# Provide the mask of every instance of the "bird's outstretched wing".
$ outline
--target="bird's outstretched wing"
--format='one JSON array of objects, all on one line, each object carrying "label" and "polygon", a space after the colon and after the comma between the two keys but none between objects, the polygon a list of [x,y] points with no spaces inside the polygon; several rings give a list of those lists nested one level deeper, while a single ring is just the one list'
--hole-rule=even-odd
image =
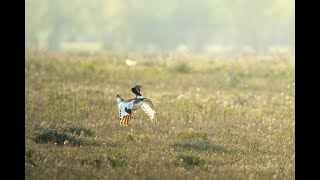
[{"label": "bird's outstretched wing", "polygon": [[152,99],[144,98],[143,102],[144,100],[144,102],[142,106],[141,107],[147,115],[148,115],[152,122],[156,123],[157,121],[156,115],[156,111],[153,103],[151,100]]},{"label": "bird's outstretched wing", "polygon": [[133,105],[133,101],[129,101],[131,102],[122,102],[118,104],[119,112],[119,117],[120,121],[122,121],[124,117],[131,114],[132,109]]}]

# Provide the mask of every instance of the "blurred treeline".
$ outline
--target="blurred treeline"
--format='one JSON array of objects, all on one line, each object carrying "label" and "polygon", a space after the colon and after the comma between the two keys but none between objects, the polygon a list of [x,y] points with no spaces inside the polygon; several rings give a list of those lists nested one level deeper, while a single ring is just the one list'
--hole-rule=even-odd
[{"label": "blurred treeline", "polygon": [[25,44],[26,50],[37,49],[62,50],[79,48],[97,50],[103,50],[121,52],[166,52],[176,50],[188,51],[195,53],[206,53],[222,51],[234,54],[243,49],[259,52],[264,52],[273,47],[282,47],[294,49],[295,24],[294,0],[69,0],[25,0],[26,13],[25,26]]}]

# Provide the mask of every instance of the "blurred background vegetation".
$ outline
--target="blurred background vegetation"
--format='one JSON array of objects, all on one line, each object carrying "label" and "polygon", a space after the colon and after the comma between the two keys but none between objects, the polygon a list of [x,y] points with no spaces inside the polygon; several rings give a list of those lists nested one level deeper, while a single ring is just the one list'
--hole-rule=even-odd
[{"label": "blurred background vegetation", "polygon": [[87,51],[106,51],[124,53],[134,53],[138,52],[149,53],[163,53],[175,51],[209,55],[226,54],[236,54],[243,51],[247,52],[262,53],[269,52],[275,49],[294,53],[295,19],[294,21],[295,9],[294,0],[203,0],[199,1],[193,0],[94,0],[87,1],[83,0],[66,1],[62,0],[25,0],[25,7],[26,12],[25,21],[25,45],[26,51],[35,50],[43,50],[66,51],[74,50]]}]

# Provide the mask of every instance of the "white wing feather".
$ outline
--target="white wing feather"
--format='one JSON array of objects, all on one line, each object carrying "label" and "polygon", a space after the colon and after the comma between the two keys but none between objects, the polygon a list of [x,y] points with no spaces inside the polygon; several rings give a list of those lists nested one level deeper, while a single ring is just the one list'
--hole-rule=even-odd
[{"label": "white wing feather", "polygon": [[133,107],[133,101],[129,102],[122,102],[118,104],[119,112],[119,116],[120,120],[122,120],[124,116],[129,115],[125,110],[125,108],[130,109],[134,108]]},{"label": "white wing feather", "polygon": [[150,99],[146,98],[145,97],[143,105],[141,107],[147,115],[148,115],[152,122],[156,122],[156,113],[154,105]]}]

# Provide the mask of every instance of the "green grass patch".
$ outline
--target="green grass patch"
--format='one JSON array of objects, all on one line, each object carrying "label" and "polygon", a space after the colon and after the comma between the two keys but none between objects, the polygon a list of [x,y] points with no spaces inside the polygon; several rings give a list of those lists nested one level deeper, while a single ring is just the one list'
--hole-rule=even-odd
[{"label": "green grass patch", "polygon": [[178,137],[182,138],[180,139],[189,140],[197,140],[202,141],[204,142],[208,140],[208,136],[206,132],[180,132],[178,135]]},{"label": "green grass patch", "polygon": [[82,135],[83,136],[92,136],[93,134],[93,133],[90,129],[82,127],[68,127],[70,128],[65,128],[65,132],[66,131],[78,136]]},{"label": "green grass patch", "polygon": [[147,135],[139,135],[141,136],[133,135],[126,135],[126,141],[129,142],[139,142],[137,143],[142,142],[146,142],[150,141],[150,137]]},{"label": "green grass patch", "polygon": [[33,161],[33,157],[35,153],[35,150],[31,148],[25,148],[25,163],[32,164],[30,165],[36,166],[35,162]]},{"label": "green grass patch", "polygon": [[49,143],[59,145],[59,146],[64,145],[78,146],[83,145],[97,145],[98,143],[84,138],[73,136],[66,132],[66,129],[59,128],[51,126],[35,126],[33,129],[32,140],[33,140],[37,143],[42,144]]},{"label": "green grass patch", "polygon": [[181,62],[179,63],[178,63],[172,66],[171,70],[172,72],[185,73],[189,73],[193,70],[192,69],[188,64],[187,62]]},{"label": "green grass patch", "polygon": [[186,167],[198,166],[204,164],[204,160],[199,157],[199,156],[189,153],[181,153],[177,155],[176,156],[174,161],[176,165],[182,165]]},{"label": "green grass patch", "polygon": [[101,157],[92,157],[90,158],[85,158],[80,160],[81,165],[86,165],[90,166],[97,167],[99,168],[103,162],[103,158]]},{"label": "green grass patch", "polygon": [[108,156],[107,158],[109,162],[109,163],[113,168],[120,167],[128,165],[128,160],[126,159],[127,158],[119,154],[116,155]]}]

